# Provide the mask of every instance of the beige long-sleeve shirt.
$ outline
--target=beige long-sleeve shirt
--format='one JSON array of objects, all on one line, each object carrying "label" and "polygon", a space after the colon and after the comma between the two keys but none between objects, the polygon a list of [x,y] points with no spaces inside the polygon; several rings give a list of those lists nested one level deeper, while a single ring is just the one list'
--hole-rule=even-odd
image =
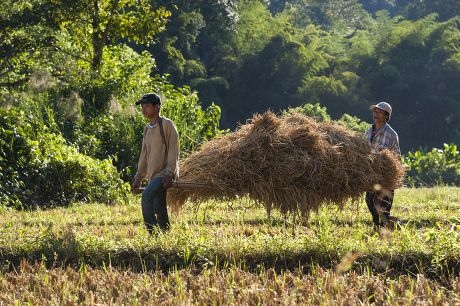
[{"label": "beige long-sleeve shirt", "polygon": [[178,168],[179,148],[179,141],[177,129],[172,121],[168,118],[162,117],[162,123],[165,139],[168,145],[168,154],[165,162],[165,147],[160,130],[159,123],[152,126],[149,122],[144,129],[144,137],[143,137],[141,153],[139,158],[138,167],[135,177],[135,182],[140,183],[145,178],[150,180],[156,177],[168,175],[177,179],[179,172]]}]

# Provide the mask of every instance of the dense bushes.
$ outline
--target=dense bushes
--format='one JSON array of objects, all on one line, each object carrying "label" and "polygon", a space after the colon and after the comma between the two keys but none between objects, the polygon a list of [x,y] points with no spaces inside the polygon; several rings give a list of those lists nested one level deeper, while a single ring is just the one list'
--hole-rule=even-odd
[{"label": "dense bushes", "polygon": [[456,144],[444,144],[443,149],[437,149],[435,148],[430,151],[426,150],[420,150],[413,152],[409,152],[403,159],[408,168],[407,177],[407,183],[412,186],[431,186],[441,184],[460,186],[460,155]]},{"label": "dense bushes", "polygon": [[124,183],[110,159],[98,160],[82,154],[75,148],[67,144],[64,138],[59,134],[53,132],[45,125],[31,115],[27,115],[23,112],[13,108],[9,110],[0,107],[0,204],[19,208],[35,206],[46,207],[60,205],[65,205],[73,201],[98,201],[108,203],[120,200],[128,193],[128,185]]},{"label": "dense bushes", "polygon": [[[322,121],[326,122],[331,121],[331,116],[329,115],[325,106],[322,106],[318,103],[313,104],[309,103],[306,103],[300,106],[292,108],[289,108],[282,112],[285,114],[300,113],[313,118],[318,121]],[[364,133],[370,126],[370,124],[354,116],[344,113],[337,121],[338,123],[352,130],[357,132]]]},{"label": "dense bushes", "polygon": [[[73,201],[97,201],[108,202],[119,199],[125,195],[128,187],[124,182],[130,182],[136,170],[142,139],[142,132],[147,120],[133,104],[145,92],[159,92],[163,97],[165,102],[162,108],[162,115],[172,119],[178,128],[181,144],[181,155],[185,156],[203,142],[219,134],[220,108],[213,104],[202,110],[196,93],[191,93],[188,87],[176,88],[171,85],[162,77],[138,76],[146,82],[134,91],[104,99],[109,103],[101,109],[93,108],[91,103],[78,86],[54,82],[51,76],[32,78],[25,92],[4,94],[0,98],[1,121],[0,190],[1,204],[12,206],[48,206],[65,205]],[[84,110],[89,107],[90,111]]]},{"label": "dense bushes", "polygon": [[[64,205],[73,201],[112,201],[122,197],[128,189],[124,181],[130,181],[135,170],[141,144],[143,128],[147,121],[133,103],[147,92],[158,92],[165,100],[161,115],[172,119],[178,128],[181,144],[181,154],[185,155],[203,142],[219,133],[220,108],[211,103],[207,109],[202,109],[196,94],[187,87],[178,88],[168,83],[168,76],[153,76],[157,62],[148,51],[136,50],[127,45],[127,41],[144,49],[161,30],[170,14],[161,7],[152,7],[148,1],[135,2],[129,1],[111,7],[111,12],[103,5],[92,11],[93,6],[61,6],[51,9],[34,2],[26,10],[23,2],[9,1],[0,14],[5,25],[0,32],[0,37],[6,38],[11,51],[0,55],[4,65],[0,79],[1,140],[0,165],[0,203],[12,206],[45,206]],[[21,37],[36,25],[48,30],[51,45],[45,49],[44,44],[35,44],[34,34],[25,41]],[[199,77],[200,64],[189,66],[190,73]],[[96,16],[93,23],[80,22],[80,18],[73,19],[68,16],[85,18],[89,16]],[[36,12],[39,17],[30,20],[29,10]],[[95,39],[96,32],[103,36],[108,35],[110,39]],[[28,62],[20,62],[24,55]]]}]

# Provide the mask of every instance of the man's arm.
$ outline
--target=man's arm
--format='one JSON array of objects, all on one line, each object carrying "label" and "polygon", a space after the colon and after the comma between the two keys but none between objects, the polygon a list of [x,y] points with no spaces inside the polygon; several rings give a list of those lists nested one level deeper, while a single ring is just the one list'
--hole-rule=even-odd
[{"label": "man's arm", "polygon": [[399,142],[399,138],[397,134],[395,134],[395,136],[393,140],[392,147],[391,149],[395,152],[400,156],[401,156],[401,154]]},{"label": "man's arm", "polygon": [[368,143],[370,143],[370,136],[372,129],[373,128],[371,128],[367,129],[364,133],[364,136]]},{"label": "man's arm", "polygon": [[[143,137],[141,152],[139,159],[138,164],[137,172],[136,172],[132,186],[132,193],[137,194],[141,193],[139,189],[142,181],[145,177],[145,176],[147,169],[147,152],[146,147],[145,140]],[[145,136],[145,131],[144,133],[144,138]]]},{"label": "man's arm", "polygon": [[167,188],[171,187],[172,185],[173,178],[178,175],[177,167],[178,163],[179,155],[179,138],[177,130],[174,124],[171,121],[171,125],[168,124],[168,129],[166,133],[168,145],[168,153],[165,171],[165,176],[163,180],[164,187]]}]

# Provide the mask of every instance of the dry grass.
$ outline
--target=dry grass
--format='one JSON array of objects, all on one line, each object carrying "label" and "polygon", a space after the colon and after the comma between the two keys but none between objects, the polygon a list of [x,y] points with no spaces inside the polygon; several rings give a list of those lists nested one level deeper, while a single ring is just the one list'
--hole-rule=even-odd
[{"label": "dry grass", "polygon": [[197,272],[185,269],[165,274],[161,272],[140,273],[108,267],[101,269],[96,269],[82,265],[78,270],[56,267],[48,270],[42,264],[33,264],[23,261],[17,271],[0,275],[0,304],[17,304],[29,303],[34,305],[121,304],[212,305],[230,304],[243,305],[321,305],[392,304],[455,305],[460,303],[460,279],[453,277],[447,279],[445,284],[441,285],[421,275],[415,277],[401,276],[395,279],[390,279],[382,275],[359,274],[355,272],[341,274],[318,268],[311,274],[305,274],[300,270],[277,273],[274,269],[262,270],[258,273],[251,273],[234,267],[226,270],[210,269]]},{"label": "dry grass", "polygon": [[208,142],[181,163],[181,180],[196,183],[205,183],[210,187],[177,190],[171,193],[169,204],[178,210],[187,200],[198,203],[211,199],[232,200],[245,195],[263,205],[269,213],[275,208],[284,214],[300,212],[303,217],[307,217],[310,211],[317,210],[323,203],[334,203],[342,206],[348,199],[356,199],[366,191],[377,188],[394,189],[400,186],[404,175],[404,169],[397,155],[385,150],[378,154],[371,153],[371,149],[362,135],[357,134],[335,123],[320,123],[298,113],[287,117],[277,117],[272,113],[268,112],[262,115],[256,115],[250,123],[242,126],[235,132]]}]

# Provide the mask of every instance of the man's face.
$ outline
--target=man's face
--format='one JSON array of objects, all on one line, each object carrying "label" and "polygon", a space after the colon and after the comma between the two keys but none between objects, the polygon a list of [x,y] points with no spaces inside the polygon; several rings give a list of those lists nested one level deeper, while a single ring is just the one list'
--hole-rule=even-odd
[{"label": "man's face", "polygon": [[143,114],[146,118],[150,118],[155,115],[158,111],[159,104],[154,105],[150,103],[143,103],[142,105],[141,103],[142,108],[142,112]]},{"label": "man's face", "polygon": [[378,108],[374,108],[374,109],[372,112],[374,123],[384,123],[387,121],[387,117],[386,113],[382,110]]}]

